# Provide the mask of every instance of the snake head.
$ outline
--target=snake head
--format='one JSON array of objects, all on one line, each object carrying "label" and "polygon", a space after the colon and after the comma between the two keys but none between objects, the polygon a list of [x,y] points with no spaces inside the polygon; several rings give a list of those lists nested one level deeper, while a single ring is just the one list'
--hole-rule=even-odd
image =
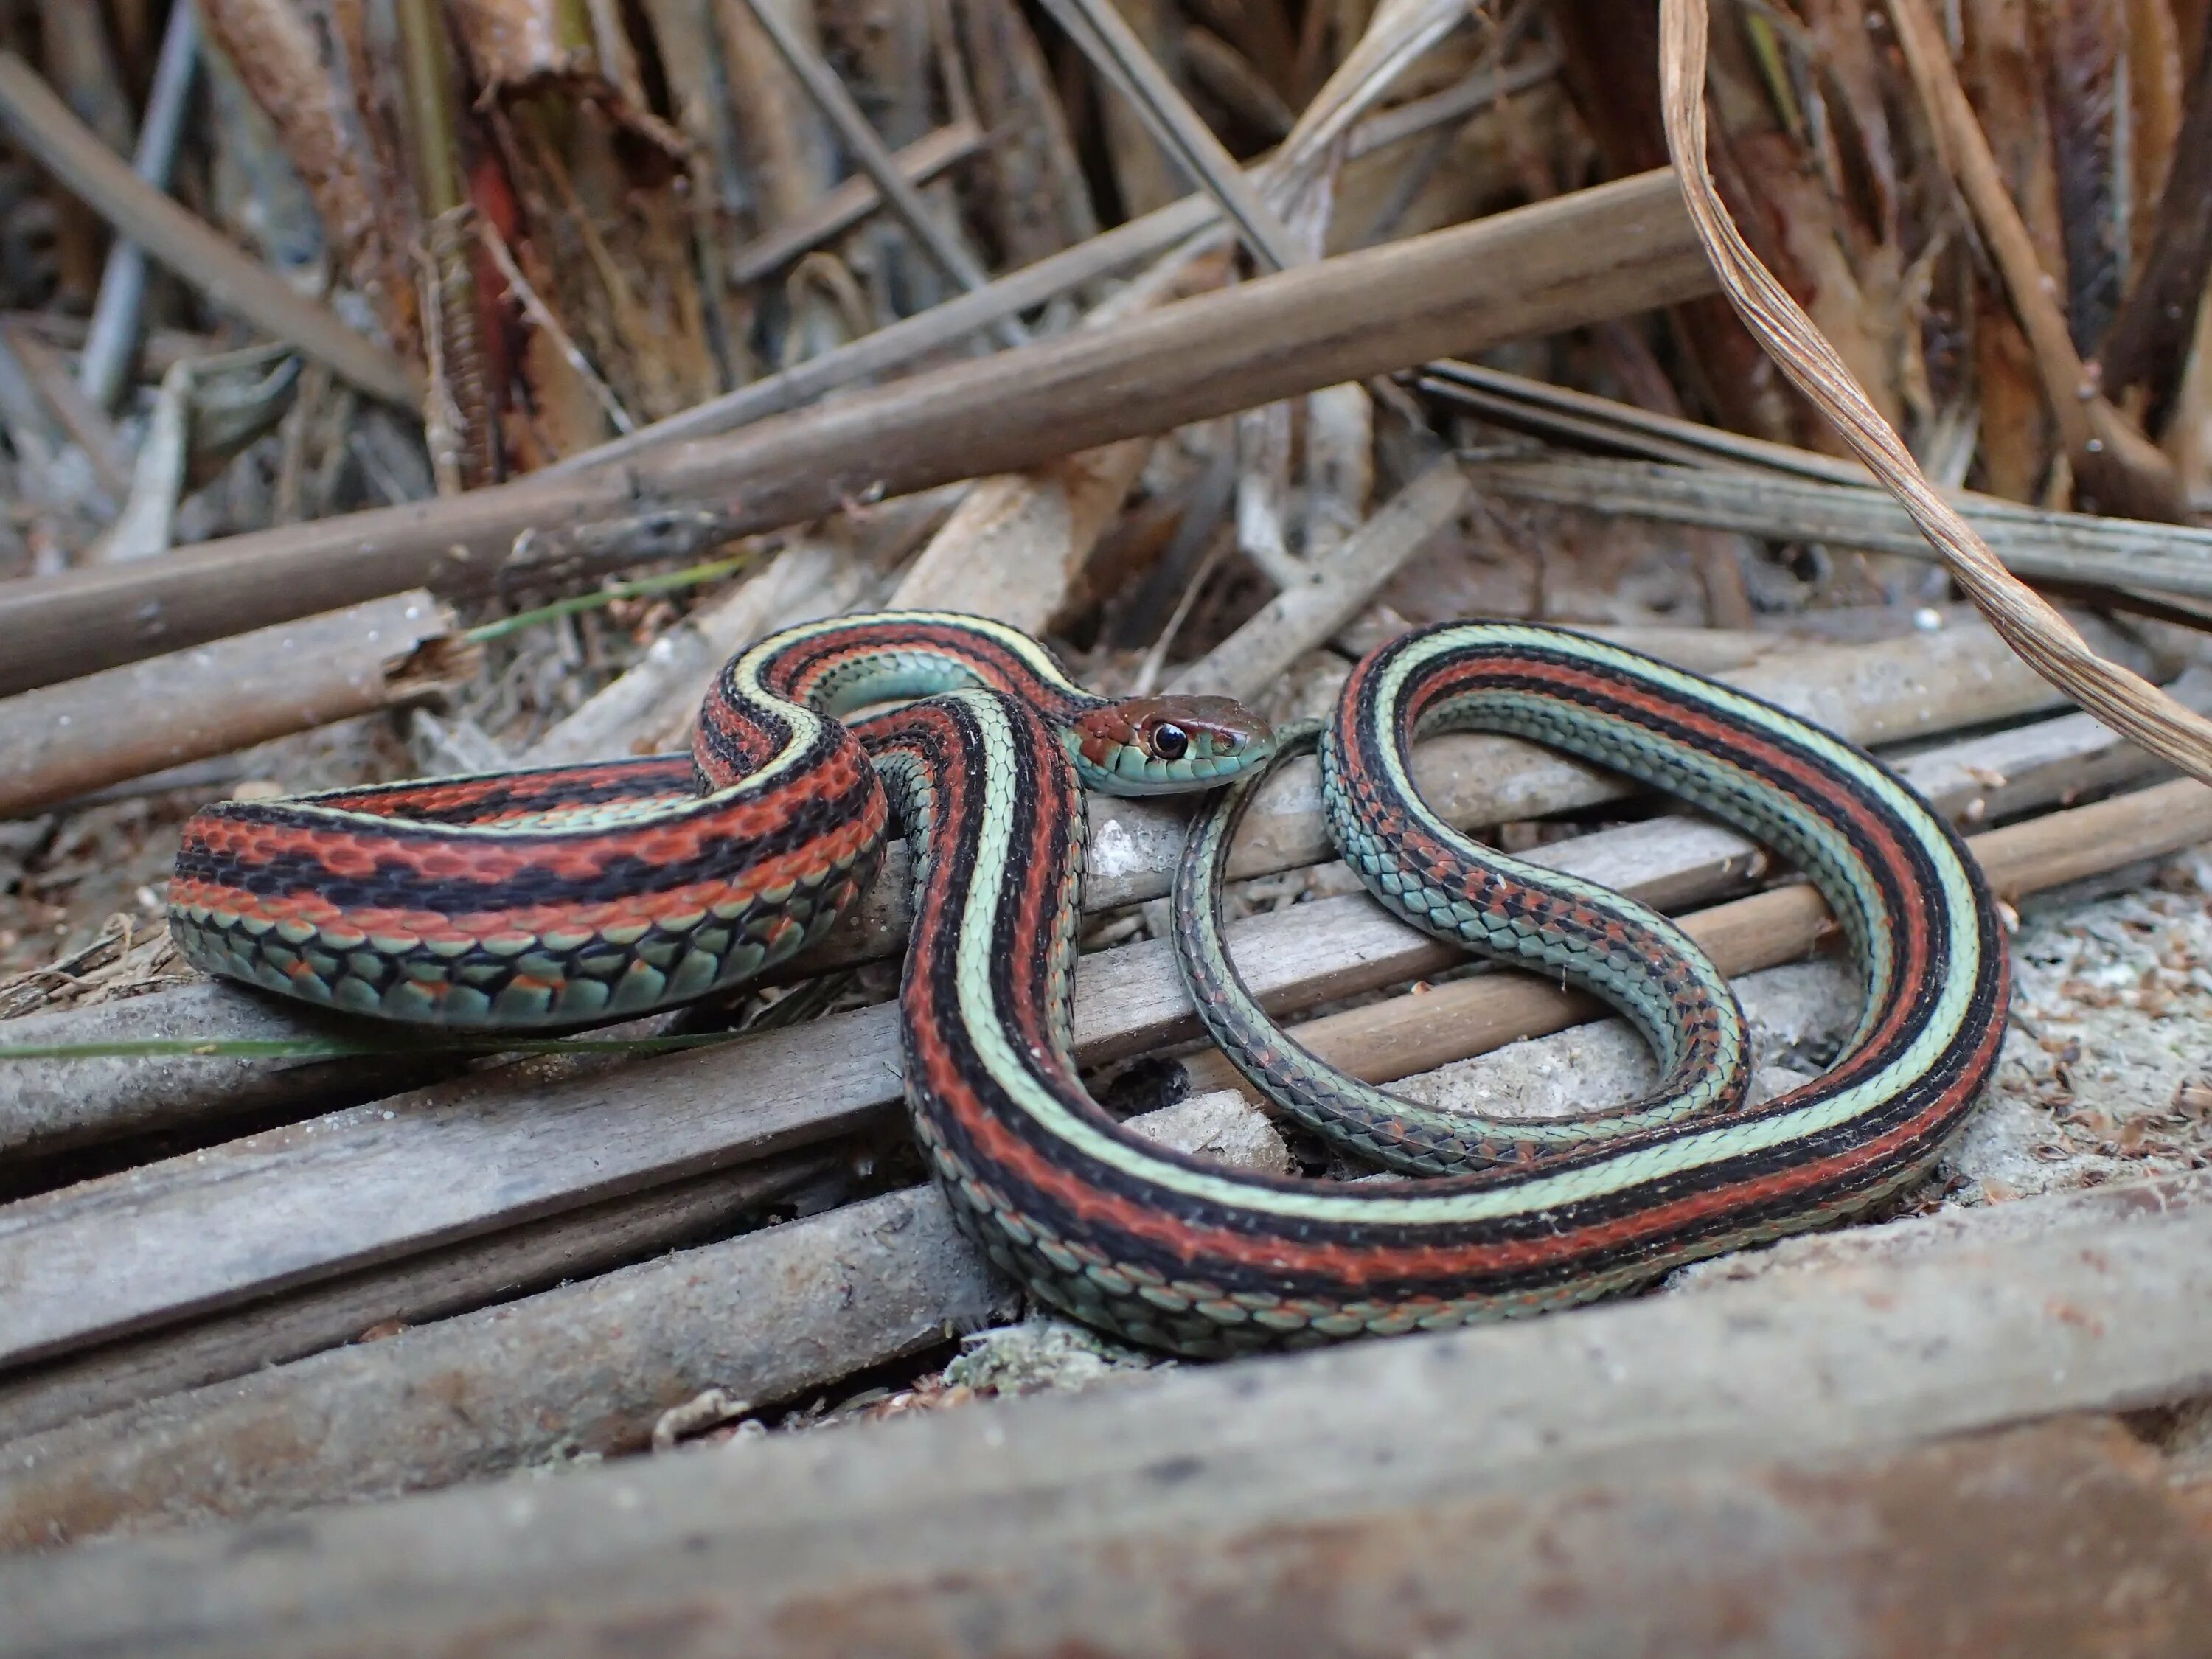
[{"label": "snake head", "polygon": [[1270,760],[1275,750],[1275,737],[1268,723],[1232,698],[1209,696],[1170,696],[1133,698],[1100,705],[1075,718],[1067,727],[1067,748],[1086,786],[1121,795],[1161,794],[1203,789],[1223,784]]}]

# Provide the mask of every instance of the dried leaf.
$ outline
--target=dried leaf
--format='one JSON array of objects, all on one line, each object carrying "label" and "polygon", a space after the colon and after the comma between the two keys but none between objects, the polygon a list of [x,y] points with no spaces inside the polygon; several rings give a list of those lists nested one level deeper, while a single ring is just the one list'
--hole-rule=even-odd
[{"label": "dried leaf", "polygon": [[365,295],[394,347],[404,356],[421,358],[420,316],[415,274],[407,253],[418,232],[388,115],[356,72],[369,57],[360,0],[200,0],[204,26],[280,133],[293,164],[315,199],[346,283]]}]

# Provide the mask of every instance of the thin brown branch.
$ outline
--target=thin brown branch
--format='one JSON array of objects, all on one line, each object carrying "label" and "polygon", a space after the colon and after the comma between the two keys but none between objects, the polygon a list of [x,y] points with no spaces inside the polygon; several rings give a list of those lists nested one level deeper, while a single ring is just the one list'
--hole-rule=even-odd
[{"label": "thin brown branch", "polygon": [[2166,405],[2185,370],[2191,323],[2212,270],[2212,52],[2207,52],[2198,63],[2160,201],[2148,252],[2102,347],[2100,361],[2104,392],[2114,397],[2138,381],[2148,383],[2154,410]]},{"label": "thin brown branch", "polygon": [[78,120],[33,70],[13,52],[0,50],[0,124],[70,191],[201,291],[217,307],[235,312],[276,337],[294,344],[362,389],[412,413],[420,407],[419,376],[392,354],[350,330],[327,310],[301,297],[289,286],[144,180]]},{"label": "thin brown branch", "polygon": [[[881,193],[870,179],[862,175],[842,181],[805,213],[781,224],[737,250],[731,261],[731,281],[742,285],[766,279],[812,249],[843,234],[883,204]],[[982,151],[985,137],[972,119],[952,121],[896,151],[892,158],[901,173],[918,188]]]},{"label": "thin brown branch", "polygon": [[1105,0],[1048,0],[1048,9],[1104,75],[1123,88],[1155,140],[1212,195],[1247,243],[1268,267],[1281,270],[1300,262],[1281,222],[1260,192],[1176,88],[1119,11]]},{"label": "thin brown branch", "polygon": [[126,450],[106,412],[82,391],[57,349],[31,331],[14,325],[0,326],[51,410],[70,437],[86,453],[100,482],[118,505],[129,496],[132,481],[131,468]]},{"label": "thin brown branch", "polygon": [[[135,569],[91,571],[0,585],[0,633],[16,645],[0,662],[0,692],[16,690],[417,585],[450,596],[566,580],[665,556],[672,536],[694,545],[817,518],[864,494],[902,495],[960,478],[1023,470],[1079,450],[1159,431],[1493,341],[1556,331],[1703,293],[1712,281],[1669,176],[1657,173],[1355,253],[980,361],[956,363],[833,404],[576,477],[532,477],[457,497],[240,536],[177,552]],[[629,531],[606,538],[593,526],[626,519]]]},{"label": "thin brown branch", "polygon": [[[972,294],[985,289],[989,280],[962,242],[941,224],[834,72],[771,0],[744,0],[757,25],[877,189],[884,201],[927,255],[954,283]],[[1012,317],[1001,317],[992,326],[1005,344],[1017,347],[1030,339],[1028,330]]]}]

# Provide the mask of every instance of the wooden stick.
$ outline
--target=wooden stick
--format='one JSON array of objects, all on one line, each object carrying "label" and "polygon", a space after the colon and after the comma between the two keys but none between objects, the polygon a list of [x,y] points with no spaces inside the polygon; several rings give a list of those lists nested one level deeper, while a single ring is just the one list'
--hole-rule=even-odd
[{"label": "wooden stick", "polygon": [[1192,664],[1168,684],[1173,692],[1254,697],[1291,668],[1299,656],[1327,641],[1367,604],[1395,572],[1462,514],[1473,493],[1456,461],[1448,458],[1432,463],[1328,557],[1315,565],[1308,580],[1284,591],[1199,662]]},{"label": "wooden stick", "polygon": [[[736,1387],[748,1398],[781,1399],[831,1382],[858,1364],[888,1362],[1006,1314],[1010,1293],[961,1237],[935,1193],[917,1188],[845,1207],[813,1219],[604,1275],[507,1310],[492,1309],[365,1347],[343,1348],[131,1413],[137,1431],[98,1450],[98,1430],[64,1427],[11,1447],[30,1459],[0,1473],[0,1550],[179,1516],[235,1515],[349,1495],[371,1496],[451,1481],[567,1455],[641,1449],[658,1416],[712,1386]],[[300,1433],[267,1434],[276,1404]]]},{"label": "wooden stick", "polygon": [[[1741,531],[1773,538],[1816,540],[1925,560],[1937,556],[1905,509],[1888,493],[1870,486],[1826,483],[1741,471],[1562,456],[1541,460],[1478,462],[1469,474],[1480,487],[1512,498],[1587,507],[1593,511]],[[2212,595],[2212,530],[2046,511],[1978,497],[1958,507],[2014,574],[2030,580],[2135,586],[2198,596]]]},{"label": "wooden stick", "polygon": [[1156,143],[1210,193],[1265,268],[1281,270],[1298,262],[1281,222],[1258,189],[1188,104],[1119,12],[1099,0],[1046,0],[1047,8],[1097,70],[1128,98]]},{"label": "wooden stick", "polygon": [[[681,1652],[951,1651],[988,1626],[1007,1651],[1280,1651],[1286,1601],[1304,1633],[1340,1630],[1347,1649],[1432,1645],[1437,1619],[1534,1645],[1573,1619],[1589,1651],[1611,1651],[1624,1631],[1680,1631],[1653,1648],[1693,1652],[1780,1597],[1775,1618],[1823,1630],[1867,1593],[1867,1559],[1945,1564],[1913,1587],[1947,1613],[1972,1592],[1974,1540],[2015,1550],[2048,1582],[2048,1547],[2011,1541],[2010,1519],[2049,1513],[2015,1478],[1976,1475],[1985,1450],[1868,1493],[1833,1477],[1833,1459],[2082,1411],[2114,1411],[2186,1398],[2212,1370],[2212,1325],[2172,1315],[2212,1297],[2212,1179],[2198,1173],[2040,1201],[2052,1230],[2022,1238],[1987,1210],[1937,1229],[1903,1222],[1924,1247],[1878,1275],[1846,1266],[1273,1361],[1174,1370],[1139,1388],[1092,1389],[579,1472],[558,1482],[499,1485],[243,1528],[0,1562],[13,1641],[25,1651],[591,1654],[682,1620]],[[2154,1632],[2202,1626],[2201,1529],[2156,1507],[2127,1526],[2128,1563]],[[2108,1484],[2048,1461],[2034,1468],[2086,1507],[2085,1546],[2111,1515]],[[2068,1600],[2090,1641],[2119,1630],[2107,1595]],[[1873,1628],[1896,1618],[1898,1570],[1874,1574]],[[2020,1606],[1976,1600],[1975,1630],[2017,1631]],[[1376,1599],[1374,1584],[1404,1565],[1419,1592]],[[1838,1537],[1844,1571],[1796,1578]],[[1735,1587],[1685,1605],[1676,1579]],[[2166,1474],[2142,1455],[2135,1489],[2154,1495]],[[1639,1481],[1690,1481],[1666,1504]],[[871,1298],[870,1275],[857,1272],[843,1294]],[[1667,1521],[1700,1515],[1685,1541]]]},{"label": "wooden stick", "polygon": [[[126,238],[117,237],[108,249],[78,368],[82,398],[103,414],[116,404],[123,389],[140,331],[146,283],[145,251]],[[196,4],[191,1],[173,6],[166,23],[133,153],[133,171],[155,190],[167,189],[201,56]]]},{"label": "wooden stick", "polygon": [[[1628,1102],[1650,1092],[1660,1080],[1651,1050],[1626,1020],[1612,1014],[1545,1036],[1528,1037],[1397,1080],[1395,1091],[1438,1110],[1533,1120]],[[1859,988],[1853,971],[1831,958],[1819,958],[1753,972],[1731,981],[1758,1049],[1749,1100],[1754,1105],[1796,1085],[1803,1075],[1788,1066],[1789,1054],[1838,1044],[1849,1036],[1861,1012]],[[1208,1109],[1267,1115],[1237,1089],[1187,1096]],[[1386,1182],[1409,1178],[1379,1172],[1355,1179]]]},{"label": "wooden stick", "polygon": [[[9,325],[3,331],[46,403],[70,438],[83,449],[101,485],[118,506],[130,496],[133,470],[127,453],[106,410],[93,402],[80,388],[56,348],[31,331]],[[133,246],[118,242],[118,250]]]},{"label": "wooden stick", "polygon": [[[874,131],[842,83],[785,14],[766,0],[741,0],[764,36],[879,192],[884,203],[929,258],[956,286],[975,294],[988,286],[988,278],[963,242],[940,222]],[[1030,333],[1015,318],[1004,317],[993,325],[1003,343],[1011,347],[1026,343]]]},{"label": "wooden stick", "polygon": [[[802,216],[778,226],[737,250],[731,258],[731,282],[743,285],[766,279],[811,250],[848,231],[882,205],[882,195],[866,177],[854,176],[837,185]],[[983,149],[984,136],[971,119],[962,118],[939,127],[894,153],[899,173],[915,186],[923,185]]]},{"label": "wooden stick", "polygon": [[[6,333],[0,333],[0,428],[3,428],[21,464],[37,477],[49,468],[65,436],[46,400],[41,395],[35,378]],[[52,495],[52,489],[41,492]]]},{"label": "wooden stick", "polygon": [[[222,1516],[434,1486],[550,1458],[641,1450],[661,1415],[711,1388],[761,1404],[831,1382],[1011,1312],[1018,1298],[965,1243],[933,1189],[916,1188],[846,1206],[815,1219],[744,1235],[575,1285],[254,1375],[253,1350],[304,1325],[328,1330],[336,1316],[456,1298],[426,1261],[280,1304],[274,1318],[251,1310],[224,1323],[245,1351],[217,1352],[197,1333],[137,1346],[167,1371],[196,1360],[240,1380],[154,1402],[125,1418],[92,1419],[11,1443],[5,1467],[30,1472],[19,1486],[0,1473],[0,1551],[63,1530],[72,1536],[125,1524]],[[608,1207],[619,1224],[539,1224],[527,1243],[501,1239],[445,1254],[463,1284],[512,1287],[519,1267],[541,1278],[566,1255],[648,1243],[668,1229],[659,1212],[729,1211],[737,1194],[760,1201],[816,1159],[787,1160],[784,1171],[729,1172],[672,1202],[657,1194]],[[142,1369],[113,1370],[97,1354],[0,1399],[0,1422],[23,1406],[66,1408],[60,1374],[73,1370],[110,1394],[147,1380]],[[1132,1127],[1185,1152],[1198,1152],[1206,1120],[1173,1107],[1130,1121]],[[1284,1167],[1288,1154],[1263,1121],[1264,1146],[1239,1149]],[[298,1437],[268,1432],[276,1422],[318,1426]]]},{"label": "wooden stick", "polygon": [[2182,377],[2189,350],[2189,318],[2203,300],[2212,267],[2212,53],[2200,50],[2157,210],[2152,239],[2100,349],[2100,387],[2107,397],[2116,397],[2139,380],[2148,383],[2154,408],[2164,404]]},{"label": "wooden stick", "polygon": [[0,124],[66,187],[127,236],[197,287],[217,307],[237,313],[275,337],[292,343],[360,388],[410,413],[420,412],[420,374],[387,350],[354,331],[323,307],[308,301],[135,173],[73,114],[38,76],[13,52],[0,51]]},{"label": "wooden stick", "polygon": [[2013,307],[2031,343],[2049,408],[2063,438],[2087,504],[2130,517],[2185,524],[2188,509],[2168,459],[2102,394],[2076,351],[2051,276],[2042,270],[2027,225],[2010,195],[1988,140],[1960,82],[1944,38],[1922,0],[1889,0],[1899,44],[1936,137],[1937,155],[1969,204],[2002,277]]},{"label": "wooden stick", "polygon": [[1473,410],[1492,422],[1565,442],[1595,442],[1607,449],[1691,466],[1749,468],[1842,484],[1875,483],[1873,473],[1853,460],[1716,428],[1683,416],[1640,408],[1571,387],[1560,386],[1475,364],[1450,361],[1425,363],[1413,379],[1421,392]]},{"label": "wooden stick", "polygon": [[[582,549],[565,528],[640,512],[701,518],[696,533],[724,538],[822,515],[852,498],[1024,469],[1080,449],[1149,434],[1484,343],[1559,330],[1705,292],[1711,280],[1668,174],[1653,173],[1182,301],[1119,324],[941,368],[845,401],[572,478],[528,479],[459,496],[250,534],[185,550],[139,568],[86,571],[9,584],[0,594],[0,635],[18,644],[0,664],[3,692],[419,585],[448,595],[574,578],[646,557],[632,547]],[[524,557],[515,538],[536,529]]]},{"label": "wooden stick", "polygon": [[358,1341],[365,1333],[397,1323],[414,1327],[602,1273],[673,1249],[736,1232],[763,1206],[817,1179],[836,1164],[834,1153],[799,1154],[675,1183],[327,1282],[168,1333],[113,1345],[0,1381],[0,1441],[9,1440]]},{"label": "wooden stick", "polygon": [[[2212,1553],[2197,1522],[2204,1494],[2114,1419],[2076,1417],[1975,1437],[1698,1468],[1592,1462],[1579,1488],[1474,1492],[1441,1486],[1358,1505],[1343,1497],[1242,1522],[1160,1498],[1158,1516],[1128,1515],[1121,1535],[1063,1540],[962,1539],[927,1550],[889,1533],[877,1556],[786,1578],[720,1567],[741,1553],[709,1532],[684,1535],[716,1568],[667,1557],[648,1566],[656,1599],[612,1577],[609,1599],[574,1587],[602,1583],[604,1556],[578,1550],[578,1571],[494,1628],[458,1589],[443,1595],[394,1642],[389,1617],[320,1607],[300,1620],[294,1606],[225,1635],[238,1652],[283,1647],[296,1620],[317,1629],[319,1649],[581,1655],[617,1649],[661,1606],[685,1606],[695,1650],[797,1659],[824,1636],[877,1656],[959,1653],[979,1628],[991,1631],[1000,1652],[1133,1653],[1184,1659],[1228,1652],[1435,1652],[1438,1629],[1483,1631],[1486,1648],[1504,1651],[1705,1653],[1741,1632],[1789,1647],[1788,1631],[1869,1632],[1934,1623],[1965,1652],[2010,1652],[2027,1621],[2058,1651],[2185,1652],[2168,1638],[2212,1620]],[[1411,1435],[1378,1456],[1418,1465],[1425,1461]],[[1296,1638],[1285,1638],[1285,1607],[1296,1607]],[[155,1629],[152,1650],[180,1653]]]},{"label": "wooden stick", "polygon": [[449,609],[418,589],[76,679],[0,701],[0,817],[24,816],[114,782],[352,717],[439,696],[468,681],[479,667],[480,652],[459,636]]}]

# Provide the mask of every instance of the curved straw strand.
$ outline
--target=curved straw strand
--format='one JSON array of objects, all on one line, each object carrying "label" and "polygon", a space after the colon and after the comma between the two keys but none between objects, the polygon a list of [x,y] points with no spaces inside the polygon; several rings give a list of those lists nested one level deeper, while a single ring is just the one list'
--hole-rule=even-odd
[{"label": "curved straw strand", "polygon": [[2039,673],[2107,725],[2201,781],[2212,781],[2212,721],[2189,710],[2134,673],[2099,657],[2061,613],[2006,571],[1984,541],[1934,488],[1815,325],[1752,252],[1719,200],[1708,172],[1704,94],[1709,15],[1706,0],[1661,0],[1661,70],[1662,109],[1668,146],[1689,213],[1725,291],[1750,330],[1795,385],[1832,422],[1854,453],[1903,504],[1971,599],[2012,647]]}]

